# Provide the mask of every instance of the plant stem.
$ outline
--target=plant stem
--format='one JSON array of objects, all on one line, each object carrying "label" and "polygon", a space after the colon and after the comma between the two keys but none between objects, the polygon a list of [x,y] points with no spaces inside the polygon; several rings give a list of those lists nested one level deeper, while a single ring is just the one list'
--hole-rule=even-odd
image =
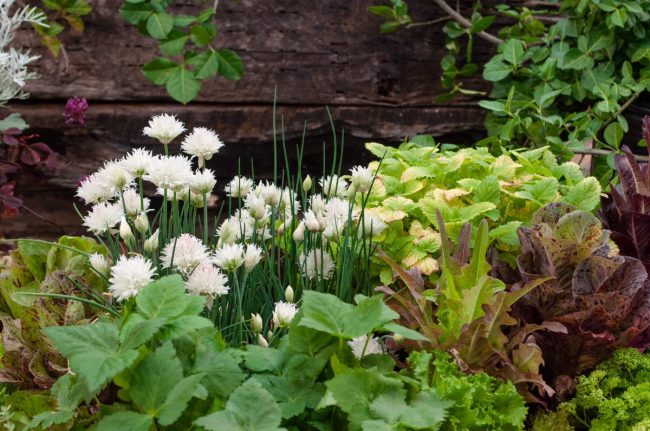
[{"label": "plant stem", "polygon": [[[587,155],[604,155],[606,156],[612,153],[617,153],[614,151],[602,149],[580,149],[571,151],[576,154]],[[634,155],[634,156],[637,161],[646,162],[650,161],[650,157],[646,156]]]},{"label": "plant stem", "polygon": [[[435,3],[453,19],[457,22],[464,27],[471,29],[472,23],[447,4],[444,0],[434,0],[434,4]],[[493,44],[498,45],[503,42],[501,39],[495,36],[484,31],[480,31],[477,35],[487,41]]]},{"label": "plant stem", "polygon": [[620,115],[632,105],[640,96],[642,92],[641,91],[633,94],[621,107],[608,121],[604,123],[601,129],[603,129],[611,123]]}]

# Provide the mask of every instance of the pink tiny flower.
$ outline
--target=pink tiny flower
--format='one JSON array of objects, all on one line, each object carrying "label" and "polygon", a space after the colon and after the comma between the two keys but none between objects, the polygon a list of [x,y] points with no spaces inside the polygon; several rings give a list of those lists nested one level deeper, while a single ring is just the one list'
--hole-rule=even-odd
[{"label": "pink tiny flower", "polygon": [[65,108],[64,116],[65,118],[65,124],[70,125],[77,125],[84,126],[86,120],[85,116],[88,110],[88,103],[86,99],[77,97],[72,97],[68,99]]}]

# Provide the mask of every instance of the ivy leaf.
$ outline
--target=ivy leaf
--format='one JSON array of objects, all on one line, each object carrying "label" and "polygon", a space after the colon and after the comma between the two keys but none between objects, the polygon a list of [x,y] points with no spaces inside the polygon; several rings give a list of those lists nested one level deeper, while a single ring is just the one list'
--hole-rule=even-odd
[{"label": "ivy leaf", "polygon": [[282,418],[281,410],[269,392],[265,390],[257,380],[251,378],[235,390],[229,398],[225,409],[200,418],[194,422],[197,426],[201,426],[210,431],[221,431],[225,430],[238,431],[254,430],[259,431],[287,431],[283,428],[279,428]]},{"label": "ivy leaf", "polygon": [[91,325],[64,327],[66,326],[44,328],[43,331],[62,354],[69,360],[70,368],[83,379],[87,386],[89,392],[95,393],[116,375],[133,364],[138,357],[138,352],[134,350],[119,350],[119,344],[118,340],[119,334],[116,326],[108,323],[96,323]]},{"label": "ivy leaf", "polygon": [[148,431],[153,424],[153,419],[146,415],[131,411],[121,411],[105,416],[98,424],[95,431]]},{"label": "ivy leaf", "polygon": [[219,69],[218,73],[226,79],[235,80],[239,80],[243,73],[243,65],[239,56],[231,50],[227,49],[223,49],[215,52],[219,63]]},{"label": "ivy leaf", "polygon": [[201,84],[193,75],[190,71],[182,67],[174,70],[166,84],[166,88],[170,96],[182,104],[187,104],[197,96],[200,90]]},{"label": "ivy leaf", "polygon": [[142,71],[145,77],[157,85],[162,85],[166,83],[175,71],[180,68],[180,65],[168,59],[160,57],[149,62],[144,65]]},{"label": "ivy leaf", "polygon": [[166,38],[173,28],[174,20],[172,16],[164,12],[154,12],[147,18],[146,27],[147,31],[151,37],[156,38],[154,39],[162,40]]},{"label": "ivy leaf", "polygon": [[564,199],[568,203],[583,211],[592,211],[597,207],[600,202],[601,186],[598,180],[594,177],[587,177],[576,184],[570,187]]}]

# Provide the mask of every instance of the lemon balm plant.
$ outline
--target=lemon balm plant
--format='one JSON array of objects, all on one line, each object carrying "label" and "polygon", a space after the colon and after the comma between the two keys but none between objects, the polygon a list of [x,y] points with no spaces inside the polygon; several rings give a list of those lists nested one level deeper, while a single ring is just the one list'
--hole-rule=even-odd
[{"label": "lemon balm plant", "polygon": [[[299,192],[270,181],[258,181],[238,175],[226,185],[228,217],[214,227],[208,213],[208,202],[217,182],[213,172],[205,166],[223,145],[216,132],[197,126],[182,139],[181,148],[184,154],[169,154],[169,144],[186,131],[185,125],[174,116],[164,114],[152,118],[143,133],[161,143],[163,155],[154,155],[146,149],[135,149],[121,159],[108,162],[80,184],[77,194],[90,208],[83,218],[84,226],[106,245],[108,255],[94,254],[88,259],[91,265],[107,282],[110,295],[104,306],[127,309],[138,292],[156,278],[173,273],[181,276],[189,293],[207,297],[205,314],[212,319],[230,342],[235,344],[256,339],[263,344],[268,342],[268,329],[272,338],[289,322],[296,311],[293,301],[298,300],[305,289],[332,293],[350,303],[355,294],[370,292],[367,264],[372,247],[372,236],[378,234],[385,226],[382,222],[364,215],[363,208],[355,207],[371,190],[375,174],[368,168],[356,167],[348,178],[334,174],[323,177],[319,182],[298,178],[286,182],[302,185]],[[162,202],[158,210],[154,211],[151,199],[145,196],[150,186]]]}]

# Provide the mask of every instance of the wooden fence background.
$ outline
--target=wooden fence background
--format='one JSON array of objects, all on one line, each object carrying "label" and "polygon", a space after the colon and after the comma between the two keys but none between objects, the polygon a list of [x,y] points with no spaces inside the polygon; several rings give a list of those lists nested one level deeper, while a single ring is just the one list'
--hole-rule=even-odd
[{"label": "wooden fence background", "polygon": [[[217,130],[227,145],[210,165],[217,173],[221,185],[236,173],[239,159],[245,171],[255,159],[256,176],[270,175],[272,163],[272,119],[274,92],[277,87],[277,119],[284,121],[285,137],[291,149],[299,142],[306,123],[306,166],[318,172],[323,144],[331,145],[330,125],[325,107],[329,107],[336,129],[345,131],[346,163],[350,165],[370,160],[362,145],[369,140],[392,143],[416,134],[431,134],[445,141],[468,144],[482,134],[482,112],[473,102],[463,99],[439,106],[432,102],[439,89],[439,61],[444,52],[443,22],[384,35],[379,32],[380,19],[369,14],[366,7],[380,0],[259,0],[221,1],[216,19],[219,46],[232,48],[241,55],[246,70],[241,81],[232,82],[219,78],[206,82],[199,98],[185,107],[173,102],[162,88],[149,83],[141,74],[140,66],[156,55],[155,44],[142,37],[134,27],[124,22],[117,12],[122,0],[92,0],[93,12],[85,17],[86,31],[79,35],[68,31],[63,39],[68,62],[52,58],[29,31],[21,34],[20,43],[43,55],[36,68],[43,78],[30,84],[30,100],[13,105],[45,140],[65,157],[66,168],[55,177],[23,175],[17,188],[27,207],[41,215],[41,219],[24,210],[18,219],[1,222],[0,236],[13,237],[22,235],[53,237],[63,233],[82,233],[79,219],[72,206],[74,188],[80,177],[94,171],[104,160],[123,155],[131,146],[156,146],[140,132],[150,116],[164,112],[176,114],[190,126],[206,126]],[[90,104],[87,127],[71,129],[64,126],[62,112],[68,96],[86,97]],[[412,15],[419,21],[430,21],[442,16],[432,1],[410,0]],[[475,49],[479,59],[489,56],[493,47],[479,41]],[[197,1],[178,2],[181,8],[195,5]],[[472,87],[482,89],[479,78]],[[471,7],[471,1],[464,0],[460,3]]]}]

